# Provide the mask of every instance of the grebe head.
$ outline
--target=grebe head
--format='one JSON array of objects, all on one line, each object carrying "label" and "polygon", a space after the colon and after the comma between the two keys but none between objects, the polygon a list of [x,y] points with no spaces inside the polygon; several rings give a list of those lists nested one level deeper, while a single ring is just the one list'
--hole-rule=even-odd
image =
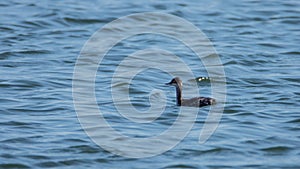
[{"label": "grebe head", "polygon": [[169,83],[166,83],[166,85],[178,86],[182,86],[182,82],[179,77],[177,77],[173,78]]}]

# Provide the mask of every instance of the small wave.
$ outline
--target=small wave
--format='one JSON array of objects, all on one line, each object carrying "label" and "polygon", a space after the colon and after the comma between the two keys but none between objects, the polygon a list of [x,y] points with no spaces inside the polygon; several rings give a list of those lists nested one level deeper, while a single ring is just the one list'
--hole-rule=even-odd
[{"label": "small wave", "polygon": [[2,163],[4,164],[0,164],[0,168],[11,169],[16,169],[14,168],[23,169],[28,169],[32,167],[29,166],[24,164],[18,163]]},{"label": "small wave", "polygon": [[117,18],[98,19],[98,18],[96,19],[95,17],[94,19],[80,18],[65,17],[63,18],[66,22],[70,23],[83,24],[88,24],[103,23],[107,23]]}]

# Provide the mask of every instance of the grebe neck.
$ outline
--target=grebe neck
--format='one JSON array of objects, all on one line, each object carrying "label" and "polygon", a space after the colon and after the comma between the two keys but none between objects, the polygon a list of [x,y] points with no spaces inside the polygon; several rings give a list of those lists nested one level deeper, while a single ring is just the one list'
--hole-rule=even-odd
[{"label": "grebe neck", "polygon": [[182,102],[182,91],[180,90],[182,90],[180,86],[178,85],[176,85],[176,95],[177,105],[180,106],[181,106]]}]

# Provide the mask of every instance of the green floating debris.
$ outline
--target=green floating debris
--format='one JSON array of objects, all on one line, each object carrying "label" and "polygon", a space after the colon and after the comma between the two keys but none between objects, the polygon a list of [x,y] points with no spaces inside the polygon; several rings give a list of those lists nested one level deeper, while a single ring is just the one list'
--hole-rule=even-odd
[{"label": "green floating debris", "polygon": [[198,77],[197,76],[196,81],[206,81],[211,79],[208,77]]}]

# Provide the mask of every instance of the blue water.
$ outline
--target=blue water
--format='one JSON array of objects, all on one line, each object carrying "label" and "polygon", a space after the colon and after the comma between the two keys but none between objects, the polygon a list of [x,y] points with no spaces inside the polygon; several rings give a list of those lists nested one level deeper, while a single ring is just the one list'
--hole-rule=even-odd
[{"label": "blue water", "polygon": [[[176,1],[125,2],[121,1],[106,2],[98,1],[36,1],[32,0],[18,1],[0,1],[0,113],[0,168],[300,168],[300,116],[299,112],[300,98],[300,47],[300,4],[298,0],[277,1],[267,0],[263,1],[249,0],[235,1],[229,0],[225,2],[221,0],[192,2]],[[77,118],[73,103],[72,92],[72,81],[75,62],[84,44],[94,32],[106,24],[120,17],[139,12],[162,12],[181,17],[192,23],[202,30],[211,41],[220,57],[225,69],[227,85],[227,97],[224,113],[217,129],[205,144],[198,144],[199,133],[206,117],[209,107],[201,109],[195,124],[188,136],[174,148],[157,156],[138,159],[129,158],[112,154],[96,144],[85,134]],[[154,89],[166,90],[168,111],[148,128],[140,127],[128,122],[116,115],[113,103],[107,93],[111,81],[102,78],[110,77],[120,61],[130,53],[153,46],[172,51],[183,58],[201,76],[208,76],[201,63],[194,62],[191,51],[185,49],[178,43],[164,37],[154,36],[142,36],[125,41],[114,48],[110,52],[104,63],[105,67],[98,70],[96,82],[99,86],[96,90],[97,100],[102,109],[109,113],[104,115],[119,131],[129,135],[136,134],[140,137],[147,137],[161,132],[174,122],[178,109],[175,105],[174,88],[166,88],[163,84],[171,80],[167,73],[154,69],[142,72],[135,77],[130,86],[131,94],[130,98],[137,109],[144,110],[149,109],[148,94]],[[199,82],[203,95],[209,95],[209,82]],[[158,62],[165,62],[158,57]],[[189,80],[183,80],[187,84]]]}]

